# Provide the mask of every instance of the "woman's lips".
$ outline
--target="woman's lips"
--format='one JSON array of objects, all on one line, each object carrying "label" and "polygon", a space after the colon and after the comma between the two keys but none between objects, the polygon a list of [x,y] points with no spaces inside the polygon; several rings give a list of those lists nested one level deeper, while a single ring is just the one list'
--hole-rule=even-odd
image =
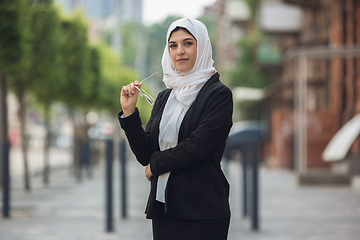
[{"label": "woman's lips", "polygon": [[181,58],[183,59],[178,59],[177,62],[181,63],[186,61],[187,60],[189,59]]}]

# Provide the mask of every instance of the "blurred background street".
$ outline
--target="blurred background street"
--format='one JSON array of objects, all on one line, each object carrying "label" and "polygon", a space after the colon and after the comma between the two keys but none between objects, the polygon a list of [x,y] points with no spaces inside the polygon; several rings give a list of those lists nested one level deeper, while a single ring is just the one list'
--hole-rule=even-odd
[{"label": "blurred background street", "polygon": [[[179,2],[159,0],[2,0],[0,4],[0,193],[1,200],[0,240],[103,239],[142,240],[151,239],[151,221],[145,219],[144,211],[150,187],[144,176],[144,170],[136,161],[127,145],[123,145],[124,137],[117,120],[117,114],[120,110],[119,93],[122,86],[161,71],[161,58],[164,50],[167,27],[175,20],[181,17],[197,18],[207,26],[213,50],[214,65],[222,82],[232,90],[234,101],[233,127],[229,136],[223,159],[223,167],[231,186],[230,198],[232,213],[229,239],[300,240],[360,240],[360,0],[183,0]],[[164,87],[160,73],[144,82],[143,88],[154,98]],[[137,103],[144,127],[153,107],[144,99],[140,98]]]}]

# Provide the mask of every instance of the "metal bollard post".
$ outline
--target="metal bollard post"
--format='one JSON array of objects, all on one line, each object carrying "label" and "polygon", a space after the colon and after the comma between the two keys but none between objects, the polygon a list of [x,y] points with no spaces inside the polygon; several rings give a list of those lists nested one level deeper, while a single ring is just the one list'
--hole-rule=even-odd
[{"label": "metal bollard post", "polygon": [[88,140],[86,144],[86,160],[87,176],[88,178],[92,178],[92,171],[91,154],[91,149],[92,141],[90,140]]},{"label": "metal bollard post", "polygon": [[252,188],[253,186],[252,193],[252,230],[258,230],[259,226],[258,219],[258,142],[255,141],[253,144],[253,152],[252,171]]},{"label": "metal bollard post", "polygon": [[108,232],[112,232],[114,231],[113,226],[113,200],[112,202],[113,192],[112,175],[113,175],[112,171],[113,153],[113,142],[111,139],[107,139],[109,140],[106,140],[106,231]]},{"label": "metal bollard post", "polygon": [[125,220],[127,217],[127,191],[126,184],[127,186],[127,181],[126,168],[127,170],[126,161],[126,144],[125,139],[124,139],[120,141],[120,163],[121,181],[120,185],[121,187],[120,191],[121,195],[120,197],[121,201],[121,215]]},{"label": "metal bollard post", "polygon": [[246,147],[243,143],[240,148],[241,148],[242,164],[243,180],[241,186],[242,184],[243,200],[243,216],[244,218],[247,217],[247,166],[246,151]]},{"label": "metal bollard post", "polygon": [[75,138],[74,141],[74,149],[75,147],[74,156],[75,160],[74,165],[75,169],[75,173],[77,181],[80,182],[82,181],[82,145],[79,139]]},{"label": "metal bollard post", "polygon": [[10,218],[10,176],[9,157],[9,152],[10,146],[9,142],[4,142],[1,147],[2,147],[2,165],[3,175],[2,173],[3,179],[3,217],[6,218]]}]

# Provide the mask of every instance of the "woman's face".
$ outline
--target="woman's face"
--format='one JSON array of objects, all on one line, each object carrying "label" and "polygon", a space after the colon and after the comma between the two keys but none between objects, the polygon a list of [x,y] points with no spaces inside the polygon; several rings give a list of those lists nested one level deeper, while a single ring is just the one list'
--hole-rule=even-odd
[{"label": "woman's face", "polygon": [[182,29],[173,32],[170,37],[168,42],[169,50],[170,55],[174,66],[179,72],[184,73],[190,71],[193,67],[195,63],[197,55],[197,42],[193,36],[186,31]]}]

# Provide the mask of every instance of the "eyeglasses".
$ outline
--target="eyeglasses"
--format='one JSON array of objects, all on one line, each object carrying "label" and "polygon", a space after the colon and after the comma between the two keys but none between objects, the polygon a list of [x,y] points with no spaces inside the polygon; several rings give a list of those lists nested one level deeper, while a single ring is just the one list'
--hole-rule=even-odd
[{"label": "eyeglasses", "polygon": [[[150,105],[154,105],[153,104],[155,100],[154,98],[149,95],[151,94],[148,94],[145,90],[141,89],[136,86],[134,87],[139,91],[139,95],[142,97],[143,97],[147,100]],[[161,72],[160,72],[156,72],[154,73],[141,81],[140,83],[142,83],[148,79],[156,74],[160,73],[162,74],[166,74]]]}]

